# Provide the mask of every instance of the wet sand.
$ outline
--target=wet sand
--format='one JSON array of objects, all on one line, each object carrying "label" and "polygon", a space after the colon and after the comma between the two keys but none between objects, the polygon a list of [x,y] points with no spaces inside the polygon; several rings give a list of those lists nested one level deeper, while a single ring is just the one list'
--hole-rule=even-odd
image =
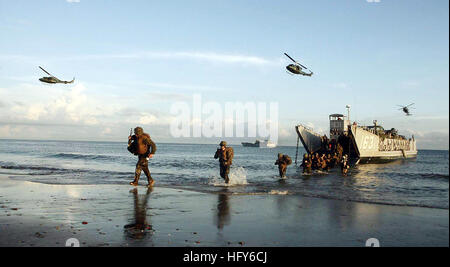
[{"label": "wet sand", "polygon": [[0,175],[0,246],[65,246],[67,238],[76,238],[82,246],[213,246],[228,247],[251,246],[256,247],[277,246],[364,246],[367,239],[376,237],[382,246],[449,246],[449,212],[445,209],[394,206],[351,202],[305,197],[294,195],[229,195],[225,187],[219,194],[210,194],[160,187],[156,186],[152,191],[141,185],[135,189],[124,185],[51,185],[11,180],[5,175]]}]

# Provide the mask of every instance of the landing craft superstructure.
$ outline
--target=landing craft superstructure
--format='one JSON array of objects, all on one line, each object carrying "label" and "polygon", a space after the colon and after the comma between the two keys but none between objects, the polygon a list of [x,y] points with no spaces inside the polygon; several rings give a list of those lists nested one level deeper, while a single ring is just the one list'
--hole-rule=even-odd
[{"label": "landing craft superstructure", "polygon": [[330,124],[330,130],[329,137],[316,133],[310,128],[300,124],[296,126],[296,131],[306,151],[310,153],[322,152],[326,153],[334,149],[339,145],[342,149],[343,154],[347,154],[353,159],[360,163],[381,162],[385,162],[398,159],[415,158],[417,154],[416,142],[413,135],[409,140],[403,136],[399,135],[395,129],[386,130],[375,121],[373,126],[359,126],[355,123],[351,124],[347,116],[340,114],[333,114],[329,116]]}]

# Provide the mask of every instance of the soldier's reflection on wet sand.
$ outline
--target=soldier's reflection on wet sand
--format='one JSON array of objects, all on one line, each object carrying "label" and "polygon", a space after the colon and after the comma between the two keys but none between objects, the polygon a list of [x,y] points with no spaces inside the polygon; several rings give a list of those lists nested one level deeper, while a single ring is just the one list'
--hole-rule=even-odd
[{"label": "soldier's reflection on wet sand", "polygon": [[226,189],[224,190],[218,194],[217,211],[217,215],[215,218],[215,223],[217,227],[219,230],[223,229],[225,225],[229,225],[230,223],[230,214],[229,197],[228,190]]},{"label": "soldier's reflection on wet sand", "polygon": [[139,195],[137,190],[139,189],[135,188],[129,192],[133,193],[134,201],[134,218],[132,219],[133,223],[128,224],[124,226],[124,231],[127,237],[133,239],[143,239],[149,232],[151,236],[153,230],[152,225],[148,222],[146,213],[148,200],[153,189],[154,188],[147,188],[145,194]]}]

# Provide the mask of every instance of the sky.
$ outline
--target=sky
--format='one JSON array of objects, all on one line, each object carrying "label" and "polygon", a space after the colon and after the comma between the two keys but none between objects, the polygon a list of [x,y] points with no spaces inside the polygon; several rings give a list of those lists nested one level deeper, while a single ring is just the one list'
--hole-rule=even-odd
[{"label": "sky", "polygon": [[[351,120],[369,126],[375,118],[385,129],[395,128],[407,136],[415,135],[419,149],[449,149],[449,2],[445,0],[383,0],[372,2],[366,0],[268,1],[264,0],[192,1],[158,1],[56,0],[14,1],[0,0],[0,139],[125,141],[130,128],[140,125],[158,142],[216,143],[217,138],[172,138],[168,126],[175,117],[169,109],[180,101],[192,104],[194,94],[201,95],[203,102],[213,101],[223,105],[227,102],[276,102],[279,106],[279,145],[296,145],[295,124],[307,124],[323,134],[329,130],[328,114],[346,113],[345,105],[351,105]],[[290,62],[285,52],[315,72],[312,77],[287,75],[285,68]],[[46,75],[37,66],[42,67],[62,80],[76,79],[74,84],[43,85],[38,79]],[[397,106],[414,103],[413,116],[404,116]],[[230,138],[231,143],[241,140]]]}]

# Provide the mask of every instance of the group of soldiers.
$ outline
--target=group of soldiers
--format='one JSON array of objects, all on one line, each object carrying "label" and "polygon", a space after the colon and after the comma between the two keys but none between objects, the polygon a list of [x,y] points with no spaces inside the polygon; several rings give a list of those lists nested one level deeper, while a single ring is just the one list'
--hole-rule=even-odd
[{"label": "group of soldiers", "polygon": [[[138,156],[138,161],[135,169],[134,180],[129,184],[133,186],[137,186],[142,172],[142,170],[147,177],[148,183],[148,187],[153,187],[155,182],[151,175],[148,167],[148,163],[149,159],[153,157],[157,149],[155,144],[150,137],[150,135],[144,132],[142,127],[135,127],[133,136],[131,131],[128,140],[128,151],[134,155]],[[220,146],[215,153],[214,158],[219,159],[220,171],[220,176],[224,179],[227,184],[230,182],[229,175],[230,169],[234,155],[234,151],[231,147],[227,147],[227,143],[223,141],[218,145]]]},{"label": "group of soldiers", "polygon": [[342,155],[336,152],[332,153],[318,153],[304,154],[302,162],[301,167],[303,167],[303,173],[310,174],[314,171],[321,171],[328,172],[339,165],[341,169],[342,175],[347,175],[349,168],[348,159],[348,155]]},{"label": "group of soldiers", "polygon": [[[134,135],[130,135],[128,138],[128,151],[137,156],[138,156],[138,160],[135,171],[134,179],[129,185],[137,186],[142,170],[148,178],[148,187],[152,187],[155,182],[151,176],[148,166],[149,159],[152,158],[156,151],[156,145],[151,139],[149,134],[145,133],[141,127],[136,127],[134,130]],[[314,154],[305,154],[301,165],[304,173],[310,173],[314,170],[328,171],[336,166],[340,163],[343,174],[346,175],[348,170],[348,157],[339,153],[321,153],[323,154],[316,153]],[[233,162],[234,152],[232,147],[228,147],[226,141],[221,141],[219,147],[215,153],[214,158],[219,159],[220,175],[225,181],[227,185],[230,181],[229,175],[232,162]],[[275,165],[278,165],[279,173],[281,179],[285,177],[288,165],[292,164],[291,158],[287,155],[279,153]]]}]

